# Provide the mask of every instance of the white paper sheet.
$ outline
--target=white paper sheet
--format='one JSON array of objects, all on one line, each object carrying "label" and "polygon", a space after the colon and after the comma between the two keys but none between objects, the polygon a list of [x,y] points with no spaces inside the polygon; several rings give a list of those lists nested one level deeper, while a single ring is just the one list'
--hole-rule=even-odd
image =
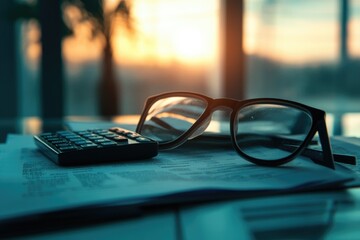
[{"label": "white paper sheet", "polygon": [[160,153],[155,159],[126,163],[118,163],[99,165],[71,167],[60,167],[47,159],[38,151],[32,142],[32,136],[10,135],[6,144],[0,148],[0,191],[2,196],[0,200],[0,219],[39,212],[55,210],[112,200],[129,201],[159,197],[174,194],[173,197],[183,201],[189,201],[190,195],[180,193],[201,191],[205,199],[212,194],[219,194],[219,198],[223,191],[237,191],[241,197],[252,191],[269,191],[300,189],[333,184],[349,180],[355,177],[348,172],[336,171],[315,164],[305,159],[299,158],[283,167],[270,168],[257,166],[241,159],[233,149],[225,148],[216,148],[211,146],[192,148],[185,146],[175,150]]},{"label": "white paper sheet", "polygon": [[347,165],[347,166],[358,174],[360,175],[360,141],[358,138],[346,137],[335,137],[331,138],[331,143],[333,152],[341,154],[351,155],[356,157],[357,159],[357,165]]}]

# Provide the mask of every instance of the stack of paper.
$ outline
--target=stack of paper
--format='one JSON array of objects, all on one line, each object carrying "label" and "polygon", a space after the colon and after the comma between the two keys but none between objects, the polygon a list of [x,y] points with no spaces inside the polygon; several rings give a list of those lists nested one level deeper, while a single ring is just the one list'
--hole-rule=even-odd
[{"label": "stack of paper", "polygon": [[274,168],[257,166],[242,159],[233,149],[226,146],[215,147],[186,145],[175,150],[162,152],[155,158],[148,160],[133,162],[86,166],[68,167],[60,167],[50,161],[39,152],[33,142],[32,136],[16,135],[9,135],[6,143],[0,146],[0,189],[1,193],[0,204],[0,224],[12,219],[20,219],[24,216],[28,216],[69,209],[89,209],[101,206],[141,206],[214,199],[222,199],[228,197],[246,197],[261,194],[269,194],[317,189],[344,187],[344,183],[355,180],[357,175],[345,167],[338,165],[335,171],[316,164],[309,160],[301,157],[284,166]]}]

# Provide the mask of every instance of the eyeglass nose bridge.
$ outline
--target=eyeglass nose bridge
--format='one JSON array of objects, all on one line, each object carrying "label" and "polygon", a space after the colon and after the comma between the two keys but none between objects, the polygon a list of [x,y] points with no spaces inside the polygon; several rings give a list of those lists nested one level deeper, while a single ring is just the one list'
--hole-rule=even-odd
[{"label": "eyeglass nose bridge", "polygon": [[214,99],[209,106],[211,110],[212,108],[212,112],[214,112],[218,110],[225,110],[223,109],[232,110],[230,111],[234,110],[237,105],[238,105],[239,101],[234,99],[228,98],[217,98],[219,99]]}]

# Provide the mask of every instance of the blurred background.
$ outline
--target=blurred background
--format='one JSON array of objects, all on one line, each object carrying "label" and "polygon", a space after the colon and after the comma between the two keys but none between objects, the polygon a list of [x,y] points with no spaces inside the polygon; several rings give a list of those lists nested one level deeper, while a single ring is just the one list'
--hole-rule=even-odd
[{"label": "blurred background", "polygon": [[140,114],[146,97],[166,91],[195,91],[214,97],[226,96],[240,99],[260,97],[275,97],[298,101],[324,110],[336,116],[360,112],[360,0],[196,0],[127,0],[1,0],[0,5],[0,117],[26,117],[37,116],[48,118],[67,116],[108,116],[124,114]]}]

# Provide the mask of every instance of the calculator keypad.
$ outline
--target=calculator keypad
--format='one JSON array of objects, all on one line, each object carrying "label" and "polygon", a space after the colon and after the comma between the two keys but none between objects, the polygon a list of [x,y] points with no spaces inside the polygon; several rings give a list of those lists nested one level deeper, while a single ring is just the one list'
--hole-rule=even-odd
[{"label": "calculator keypad", "polygon": [[[156,142],[137,133],[121,128],[115,127],[108,129],[98,129],[82,131],[60,131],[52,133],[46,133],[34,136],[35,142],[42,151],[50,158],[58,164],[63,164],[59,161],[65,162],[71,157],[78,159],[95,159],[93,158],[104,159],[101,161],[106,161],[110,159],[138,159],[151,157],[157,155],[157,144]],[[122,157],[121,154],[125,154]]]},{"label": "calculator keypad", "polygon": [[143,137],[139,134],[131,131],[126,131],[122,129],[117,128],[113,128],[108,130],[92,130],[72,132],[73,131],[60,131],[53,134],[45,134],[39,135],[53,145],[61,150],[69,151],[72,150],[76,150],[80,148],[92,148],[112,146],[120,144],[124,144],[128,143],[128,139],[136,140],[140,142],[149,142],[153,140]]}]

